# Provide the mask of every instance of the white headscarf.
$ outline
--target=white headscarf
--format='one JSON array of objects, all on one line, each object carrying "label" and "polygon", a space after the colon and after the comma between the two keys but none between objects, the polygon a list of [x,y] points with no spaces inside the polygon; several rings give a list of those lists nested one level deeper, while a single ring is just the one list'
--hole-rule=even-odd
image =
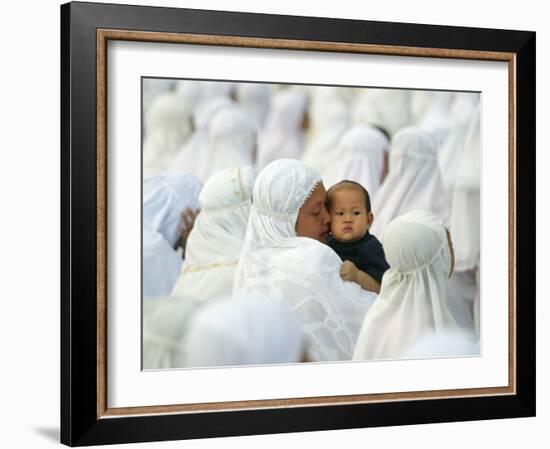
[{"label": "white headscarf", "polygon": [[327,188],[345,179],[357,182],[363,186],[368,192],[372,199],[378,190],[384,166],[384,157],[389,145],[388,140],[382,132],[375,128],[364,126],[356,126],[344,134],[329,162],[330,172],[322,178]]},{"label": "white headscarf", "polygon": [[270,364],[299,362],[302,354],[302,337],[299,324],[295,321],[287,305],[281,302],[258,296],[229,298],[207,304],[192,319],[185,340],[185,367],[225,366]]},{"label": "white headscarf", "polygon": [[199,171],[204,155],[207,151],[208,145],[208,128],[214,116],[219,112],[226,108],[232,107],[236,104],[226,97],[218,97],[218,98],[199,104],[196,108],[193,115],[194,132],[186,143],[179,150],[170,167],[172,171],[192,174],[198,176]]},{"label": "white headscarf", "polygon": [[395,134],[401,129],[411,124],[410,103],[410,91],[405,89],[383,89],[374,88],[362,90],[356,98],[353,105],[353,119],[355,124],[361,124],[379,127],[383,129],[391,136]]},{"label": "white headscarf", "polygon": [[426,334],[431,332],[437,334],[444,331],[458,331],[458,327],[446,304],[446,287],[451,268],[450,250],[445,228],[438,217],[427,211],[414,211],[398,217],[387,226],[383,241],[386,258],[391,268],[384,274],[379,295],[365,317],[353,356],[356,360],[375,359],[389,359],[399,357],[407,347]]},{"label": "white headscarf", "polygon": [[233,279],[244,241],[251,203],[254,174],[251,167],[238,167],[220,171],[206,182],[199,197],[201,211],[197,217],[186,244],[185,259],[182,270],[172,295],[190,298],[199,301],[206,301],[231,294],[233,289]]},{"label": "white headscarf", "polygon": [[312,103],[310,110],[310,116],[309,139],[303,154],[302,159],[304,162],[320,172],[324,180],[332,169],[331,165],[333,153],[343,135],[351,127],[351,118],[348,105],[338,96],[334,93],[331,95],[324,91],[315,90]]},{"label": "white headscarf", "polygon": [[221,170],[237,166],[252,166],[257,137],[255,123],[244,113],[240,107],[225,108],[215,114],[208,128],[206,151],[201,152],[197,175],[204,183],[215,173]]},{"label": "white headscarf", "polygon": [[301,326],[304,334],[310,359],[316,361],[350,360],[362,318],[370,305],[374,295],[361,289],[357,284],[343,281],[339,274],[341,260],[329,247],[314,239],[296,236],[295,226],[300,209],[321,180],[319,174],[300,161],[281,159],[271,163],[258,175],[253,192],[253,202],[243,250],[235,278],[235,293],[266,295],[286,303]]},{"label": "white headscarf", "polygon": [[440,217],[444,223],[448,222],[449,212],[444,189],[442,183],[437,159],[435,141],[430,134],[415,127],[410,127],[402,130],[394,136],[390,153],[389,166],[389,173],[374,198],[372,204],[374,219],[373,225],[371,229],[373,234],[382,237],[385,228],[392,219],[410,210],[423,209],[430,210]]},{"label": "white headscarf", "polygon": [[149,108],[145,113],[143,153],[143,168],[146,175],[156,174],[169,168],[180,147],[186,143],[192,132],[191,110],[185,99],[175,92],[165,92],[156,97]]},{"label": "white headscarf", "polygon": [[431,92],[429,98],[430,98],[429,103],[421,117],[420,116],[417,125],[426,131],[430,132],[436,140],[438,147],[446,140],[449,134],[451,126],[450,119],[450,111],[456,95],[454,92]]},{"label": "white headscarf", "polygon": [[272,103],[265,127],[260,139],[256,164],[257,171],[259,171],[269,163],[278,158],[289,158],[300,159],[304,148],[304,139],[302,127],[303,118],[306,111],[306,94],[296,89],[285,89],[275,93],[272,98]]},{"label": "white headscarf", "polygon": [[264,127],[269,110],[270,94],[270,90],[268,84],[250,83],[238,83],[236,91],[236,99],[246,113],[255,122],[258,132]]},{"label": "white headscarf", "polygon": [[187,206],[195,210],[198,206],[198,196],[201,185],[197,179],[189,175],[161,175],[144,179],[143,192],[143,235],[142,239],[143,249],[143,299],[169,295],[177,280],[183,260],[174,248],[180,234],[181,220],[181,213]]}]

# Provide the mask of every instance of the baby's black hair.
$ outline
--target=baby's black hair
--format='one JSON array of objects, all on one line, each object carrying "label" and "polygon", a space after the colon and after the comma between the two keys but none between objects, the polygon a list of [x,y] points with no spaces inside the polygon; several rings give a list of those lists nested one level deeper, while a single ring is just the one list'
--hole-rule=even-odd
[{"label": "baby's black hair", "polygon": [[343,180],[331,186],[327,192],[327,209],[330,210],[332,194],[338,191],[347,189],[348,190],[356,190],[361,192],[364,196],[367,213],[371,213],[371,204],[370,197],[368,192],[361,184],[354,181],[348,180]]}]

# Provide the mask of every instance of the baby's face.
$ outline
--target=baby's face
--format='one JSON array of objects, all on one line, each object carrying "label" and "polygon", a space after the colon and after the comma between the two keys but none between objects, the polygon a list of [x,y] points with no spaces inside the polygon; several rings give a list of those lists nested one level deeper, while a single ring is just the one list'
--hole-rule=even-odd
[{"label": "baby's face", "polygon": [[343,242],[352,242],[363,238],[369,229],[372,223],[373,217],[372,213],[367,213],[364,195],[360,191],[353,189],[344,189],[332,193],[330,204],[331,228],[332,236],[337,240]]}]

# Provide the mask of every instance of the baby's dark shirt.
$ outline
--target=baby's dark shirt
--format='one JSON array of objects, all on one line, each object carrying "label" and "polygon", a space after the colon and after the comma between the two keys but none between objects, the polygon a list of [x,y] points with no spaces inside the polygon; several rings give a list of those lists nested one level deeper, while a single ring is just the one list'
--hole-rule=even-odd
[{"label": "baby's dark shirt", "polygon": [[368,274],[380,284],[384,273],[390,267],[387,263],[382,245],[378,239],[367,231],[366,235],[359,240],[352,242],[340,242],[331,237],[328,239],[328,244],[340,257],[344,261],[350,261],[360,270]]}]

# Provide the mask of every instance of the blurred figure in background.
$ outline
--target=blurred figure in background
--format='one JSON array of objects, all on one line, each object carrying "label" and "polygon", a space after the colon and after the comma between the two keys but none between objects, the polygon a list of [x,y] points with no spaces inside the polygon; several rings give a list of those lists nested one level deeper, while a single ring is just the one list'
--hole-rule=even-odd
[{"label": "blurred figure in background", "polygon": [[143,151],[143,170],[145,175],[153,175],[169,170],[180,147],[185,143],[192,133],[192,125],[191,118],[192,110],[180,95],[174,92],[165,92],[153,99],[150,107],[145,113]]},{"label": "blurred figure in background", "polygon": [[293,317],[287,305],[283,302],[260,296],[239,296],[212,302],[201,309],[191,321],[185,344],[185,367],[225,366],[294,363],[302,361],[304,354],[303,339],[299,325]]},{"label": "blurred figure in background", "polygon": [[198,208],[198,198],[201,187],[200,181],[191,175],[168,174],[145,178],[143,184],[143,295],[144,299],[160,296],[168,296],[176,283],[183,261],[181,253],[176,248],[182,225],[182,213],[187,207],[194,210]]},{"label": "blurred figure in background", "polygon": [[227,108],[234,107],[235,103],[227,97],[218,97],[220,98],[208,101],[198,106],[193,115],[194,131],[190,137],[179,149],[171,165],[170,170],[175,172],[192,174],[198,177],[200,173],[202,163],[209,144],[208,139],[208,133],[211,122],[217,113]]},{"label": "blurred figure in background", "polygon": [[262,131],[265,125],[269,111],[270,101],[270,90],[268,84],[244,83],[238,83],[236,90],[236,100],[246,114],[255,122],[258,134]]},{"label": "blurred figure in background", "polygon": [[352,125],[349,105],[338,95],[333,91],[339,88],[332,88],[328,91],[322,90],[318,87],[313,89],[311,106],[309,112],[310,119],[308,140],[303,154],[302,159],[306,164],[319,171],[325,181],[328,175],[332,173],[331,163],[333,162],[335,150],[343,135]]},{"label": "blurred figure in background", "polygon": [[389,141],[383,133],[375,128],[363,125],[358,125],[346,132],[326,160],[328,170],[322,179],[328,188],[344,179],[355,181],[362,185],[369,193],[371,197],[375,196],[380,186],[384,169],[384,159],[389,147]]},{"label": "blurred figure in background", "polygon": [[257,173],[274,159],[287,158],[300,159],[304,149],[304,128],[307,118],[307,106],[305,93],[296,89],[286,89],[278,91],[273,95],[270,110],[265,127],[260,137],[259,145],[257,154],[256,167]]},{"label": "blurred figure in background", "polygon": [[213,116],[207,131],[206,145],[197,156],[197,177],[204,183],[214,174],[224,169],[239,166],[253,166],[257,144],[257,131],[254,123],[239,106],[225,107]]},{"label": "blurred figure in background", "polygon": [[228,366],[289,363],[295,363],[303,360],[304,349],[300,328],[285,303],[261,296],[229,296],[207,303],[199,304],[188,298],[163,300],[157,300],[144,310],[143,336],[143,369],[151,369]]},{"label": "blurred figure in background", "polygon": [[481,155],[480,116],[479,106],[471,121],[467,135],[465,149],[457,173],[456,185],[454,190],[451,223],[451,230],[456,246],[456,274],[451,278],[448,289],[449,305],[458,323],[465,328],[479,335],[479,306],[480,231],[481,224],[480,209],[480,176],[481,172],[480,159]]},{"label": "blurred figure in background", "polygon": [[373,209],[378,215],[372,226],[372,232],[384,240],[384,232],[388,223],[395,218],[411,210],[422,209],[430,210],[442,219],[446,225],[449,220],[449,211],[439,169],[434,138],[427,132],[415,127],[409,127],[398,132],[392,139],[389,164],[389,173],[373,199]]}]

